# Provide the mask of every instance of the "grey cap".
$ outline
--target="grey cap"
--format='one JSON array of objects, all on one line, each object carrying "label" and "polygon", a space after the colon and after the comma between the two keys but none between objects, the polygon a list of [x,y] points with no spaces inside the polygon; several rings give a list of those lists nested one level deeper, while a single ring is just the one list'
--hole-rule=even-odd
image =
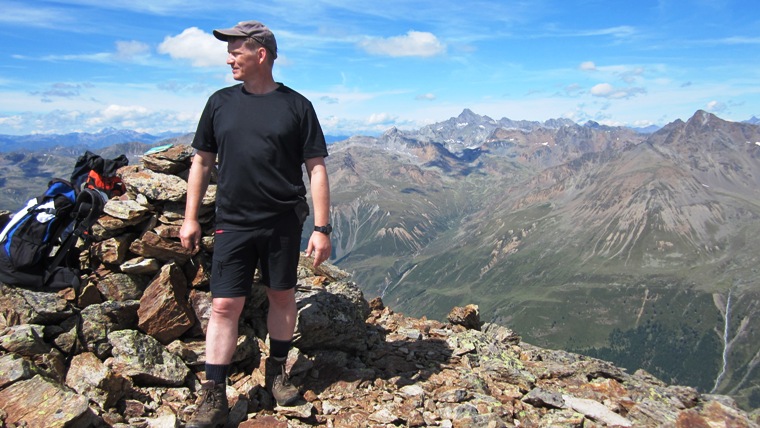
[{"label": "grey cap", "polygon": [[227,41],[231,38],[246,37],[252,38],[258,42],[273,54],[274,58],[277,58],[277,45],[275,37],[271,30],[259,21],[245,21],[239,23],[233,27],[228,29],[223,29],[213,30],[214,37],[222,41]]}]

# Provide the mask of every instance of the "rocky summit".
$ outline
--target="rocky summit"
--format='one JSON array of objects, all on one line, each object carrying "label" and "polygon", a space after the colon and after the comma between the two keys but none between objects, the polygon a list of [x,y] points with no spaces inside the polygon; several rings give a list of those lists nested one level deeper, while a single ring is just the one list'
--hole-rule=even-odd
[{"label": "rocky summit", "polygon": [[[630,373],[608,362],[568,352],[546,349],[523,342],[519,333],[500,325],[482,322],[477,305],[454,306],[444,322],[408,317],[385,306],[379,297],[368,302],[349,274],[329,264],[313,269],[309,259],[302,257],[297,295],[298,315],[296,336],[288,364],[292,379],[304,395],[293,407],[278,407],[264,388],[264,362],[268,352],[266,325],[267,300],[263,287],[253,277],[251,294],[240,322],[238,345],[226,392],[232,409],[226,426],[246,428],[263,427],[605,427],[663,426],[684,427],[759,427],[759,414],[747,414],[728,396],[703,394],[691,387],[668,385],[642,370]],[[82,252],[82,263],[88,274],[81,290],[29,290],[0,284],[0,422],[7,427],[180,427],[192,414],[202,382],[205,358],[204,337],[212,303],[208,289],[209,260],[213,249],[213,182],[204,201],[206,234],[200,251],[192,254],[180,246],[177,237],[184,209],[185,179],[193,152],[186,146],[175,146],[143,157],[141,165],[124,167],[120,172],[129,192],[109,202],[93,233],[96,242]]]}]

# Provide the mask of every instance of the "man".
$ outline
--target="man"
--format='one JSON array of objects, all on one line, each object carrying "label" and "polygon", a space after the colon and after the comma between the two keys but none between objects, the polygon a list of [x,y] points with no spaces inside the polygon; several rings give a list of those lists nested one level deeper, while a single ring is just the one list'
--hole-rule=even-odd
[{"label": "man", "polygon": [[269,307],[267,322],[270,344],[270,354],[266,362],[266,384],[279,406],[291,405],[300,398],[298,390],[289,382],[285,367],[286,357],[291,346],[297,315],[295,296],[302,224],[309,212],[305,197],[302,164],[306,166],[311,185],[315,229],[308,242],[306,254],[314,257],[314,268],[331,255],[329,212],[330,200],[328,178],[324,160],[327,155],[325,139],[312,104],[303,96],[273,79],[272,68],[278,51],[275,37],[264,24],[248,20],[228,29],[214,30],[215,37],[228,45],[227,64],[231,66],[233,78],[243,83],[217,91],[210,97],[202,114],[192,146],[197,150],[190,169],[185,218],[179,235],[184,248],[197,250],[201,236],[198,211],[217,157],[219,162],[214,253],[211,272],[212,311],[206,334],[206,383],[201,391],[201,404],[187,427],[199,428],[225,425],[229,409],[225,392],[227,375],[238,337],[238,321],[246,299],[250,292],[255,268],[259,266],[267,292]]}]

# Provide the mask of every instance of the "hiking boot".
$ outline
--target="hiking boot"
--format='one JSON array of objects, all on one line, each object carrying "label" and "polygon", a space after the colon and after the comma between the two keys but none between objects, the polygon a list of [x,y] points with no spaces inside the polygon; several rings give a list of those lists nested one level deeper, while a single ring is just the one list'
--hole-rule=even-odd
[{"label": "hiking boot", "polygon": [[186,428],[210,428],[223,427],[227,421],[229,410],[225,384],[216,385],[213,381],[209,381],[202,387],[200,395],[201,399],[197,409],[190,421],[186,424]]},{"label": "hiking boot", "polygon": [[299,391],[290,381],[285,366],[285,361],[281,362],[272,361],[269,357],[266,363],[266,371],[265,378],[266,387],[270,392],[279,406],[291,406],[301,398]]}]

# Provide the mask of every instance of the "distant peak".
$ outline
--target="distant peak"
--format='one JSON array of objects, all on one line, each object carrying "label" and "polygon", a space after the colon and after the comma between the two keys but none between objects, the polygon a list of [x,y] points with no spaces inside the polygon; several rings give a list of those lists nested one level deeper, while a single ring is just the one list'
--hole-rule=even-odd
[{"label": "distant peak", "polygon": [[715,115],[709,112],[702,110],[697,110],[693,116],[686,122],[687,129],[697,130],[707,128],[713,128],[718,126],[722,126],[726,122]]},{"label": "distant peak", "polygon": [[458,117],[459,120],[467,120],[478,119],[481,117],[475,113],[468,108],[465,108],[462,112]]},{"label": "distant peak", "polygon": [[584,125],[585,127],[597,129],[602,127],[601,126],[598,122],[592,120],[588,120]]},{"label": "distant peak", "polygon": [[691,122],[693,120],[699,121],[703,124],[716,119],[718,117],[713,114],[706,111],[700,109],[696,111],[692,118],[687,122]]}]

